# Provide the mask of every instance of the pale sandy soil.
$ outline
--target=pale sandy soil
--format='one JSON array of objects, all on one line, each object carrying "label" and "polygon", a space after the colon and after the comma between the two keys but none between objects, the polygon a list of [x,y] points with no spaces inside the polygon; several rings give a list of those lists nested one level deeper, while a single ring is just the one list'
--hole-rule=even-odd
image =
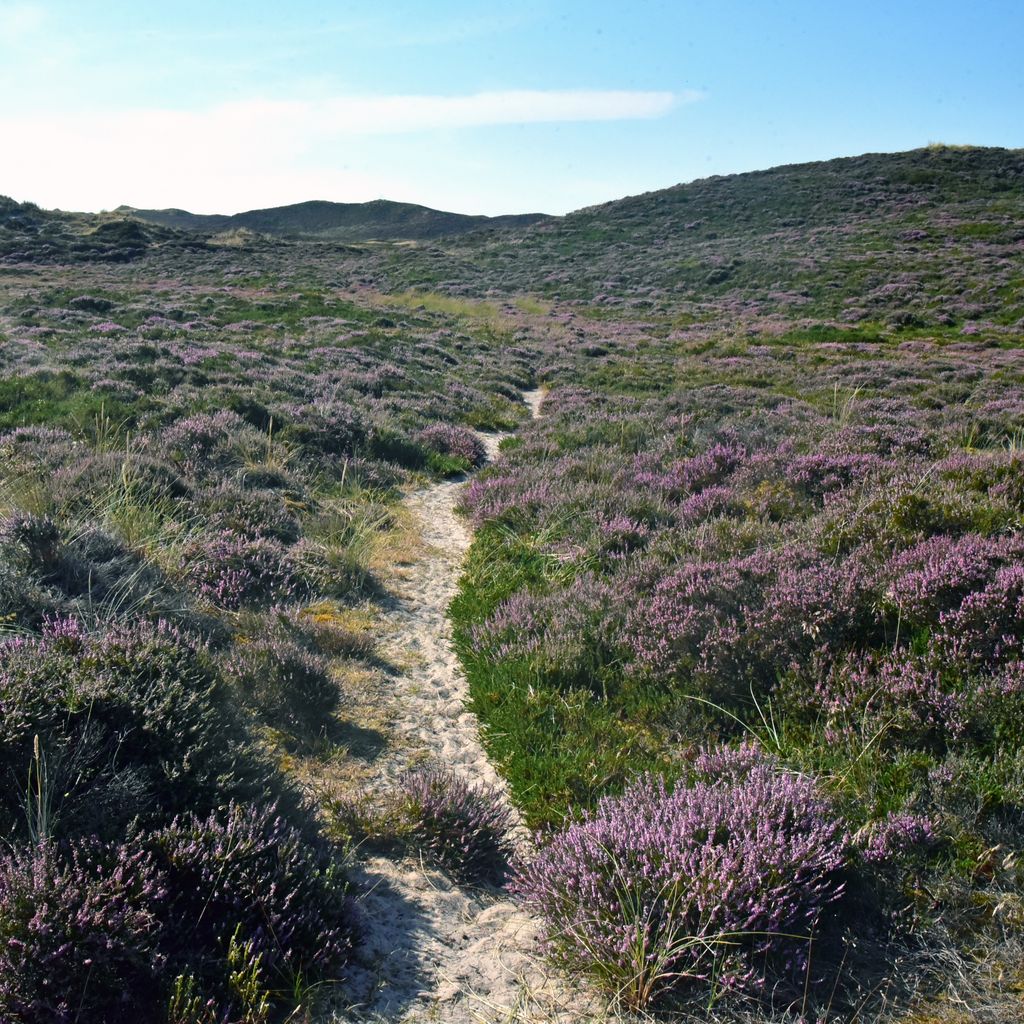
[{"label": "pale sandy soil", "polygon": [[[505,1021],[517,1019],[525,1002],[542,1007],[546,1020],[578,1020],[578,997],[538,962],[534,946],[538,924],[499,891],[476,890],[453,884],[446,876],[419,863],[376,856],[362,860],[353,871],[368,931],[348,991],[356,1007],[340,1012],[336,1019],[452,1022]],[[384,788],[412,764],[426,760],[451,768],[471,781],[505,789],[481,745],[476,717],[466,709],[467,685],[451,645],[446,609],[455,593],[461,565],[472,538],[467,523],[455,511],[465,479],[432,484],[407,498],[407,507],[419,525],[424,544],[421,556],[388,585],[393,598],[385,614],[381,650],[386,660],[399,667],[390,688],[392,732],[396,740],[377,766],[377,782]],[[536,417],[542,393],[528,391],[523,399]],[[491,458],[496,457],[501,436],[483,435]]]}]

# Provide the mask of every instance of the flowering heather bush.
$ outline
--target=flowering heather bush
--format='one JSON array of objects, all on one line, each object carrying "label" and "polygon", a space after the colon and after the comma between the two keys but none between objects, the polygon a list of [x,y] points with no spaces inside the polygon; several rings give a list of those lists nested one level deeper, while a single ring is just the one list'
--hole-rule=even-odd
[{"label": "flowering heather bush", "polygon": [[933,822],[925,816],[906,813],[892,813],[858,838],[861,846],[861,855],[869,864],[884,864],[903,857],[913,857],[928,853],[938,842]]},{"label": "flowering heather bush", "polygon": [[511,850],[508,837],[511,818],[498,793],[486,786],[470,784],[449,770],[423,769],[406,774],[400,783],[397,796],[399,816],[407,826],[406,840],[415,848],[460,878],[472,881],[499,881],[503,879]]},{"label": "flowering heather bush", "polygon": [[67,430],[43,426],[22,426],[0,433],[0,455],[6,464],[15,469],[24,470],[42,466],[49,470],[53,470],[86,453]]},{"label": "flowering heather bush", "polygon": [[958,607],[941,614],[935,643],[949,655],[966,664],[998,663],[1013,658],[1019,658],[1024,650],[1024,564],[1009,564],[997,569],[991,579],[977,590],[965,596]]},{"label": "flowering heather bush", "polygon": [[769,759],[744,750],[736,756],[713,755],[704,768],[727,768],[669,788],[661,778],[644,777],[619,796],[602,798],[597,807],[546,842],[533,861],[521,868],[513,885],[521,900],[545,921],[545,947],[554,961],[573,971],[584,971],[631,1007],[645,1007],[682,983],[715,980],[726,987],[765,984],[768,970],[798,967],[807,955],[800,938],[814,932],[825,909],[843,893],[837,876],[846,861],[847,837],[841,823],[809,779],[784,772]]},{"label": "flowering heather bush", "polygon": [[469,639],[476,655],[495,660],[521,658],[561,686],[575,685],[600,688],[602,667],[618,657],[629,601],[628,581],[609,582],[585,572],[566,587],[544,594],[520,592],[501,604],[486,621],[472,630]]},{"label": "flowering heather bush", "polygon": [[176,922],[164,937],[171,964],[183,963],[214,982],[224,980],[224,965],[232,940],[250,944],[264,981],[278,988],[300,977],[306,982],[335,977],[351,955],[356,932],[355,913],[342,868],[325,845],[304,836],[271,806],[232,805],[203,819],[189,813],[178,818],[146,840],[167,880],[170,921]]},{"label": "flowering heather bush", "polygon": [[86,509],[102,502],[107,494],[119,491],[130,496],[136,501],[150,504],[187,497],[190,492],[189,486],[171,464],[140,453],[103,452],[83,457],[60,469],[54,474],[54,497],[65,509]]},{"label": "flowering heather bush", "polygon": [[429,451],[463,460],[469,466],[481,466],[486,458],[486,451],[483,444],[474,432],[468,428],[447,424],[435,424],[425,428],[415,435],[415,441]]},{"label": "flowering heather bush", "polygon": [[284,498],[275,491],[267,489],[243,489],[227,484],[222,484],[197,498],[196,504],[205,526],[210,532],[221,531],[254,540],[268,538],[284,544],[292,544],[301,537],[302,528],[298,518],[290,511]]},{"label": "flowering heather bush", "polygon": [[983,589],[992,579],[1000,566],[1019,561],[1024,554],[1024,546],[1019,538],[994,538],[969,534],[961,537],[937,536],[913,546],[892,559],[887,571],[890,581],[885,598],[895,606],[911,628],[924,625],[935,626],[945,613],[957,610],[967,596]]},{"label": "flowering heather bush", "polygon": [[773,683],[778,672],[806,660],[812,652],[838,652],[850,639],[872,635],[873,580],[861,557],[849,557],[842,572],[810,551],[792,547],[779,553],[763,550],[751,555],[714,562],[691,562],[657,580],[650,597],[641,598],[625,632],[639,667],[658,676],[697,683],[716,699],[749,692],[749,686]]},{"label": "flowering heather bush", "polygon": [[314,461],[324,458],[334,460],[352,453],[367,437],[367,427],[360,413],[352,406],[334,402],[322,402],[311,406],[297,404],[288,406],[285,410],[286,419],[280,435],[284,441],[299,446],[305,458]]},{"label": "flowering heather bush", "polygon": [[901,649],[884,656],[874,655],[850,656],[827,671],[812,690],[805,681],[797,681],[794,688],[809,710],[820,709],[827,717],[828,726],[835,734],[877,731],[879,743],[885,746],[897,743],[944,749],[947,744],[961,738],[971,728],[979,698],[978,680],[971,680],[965,685],[962,678],[934,657],[915,655]]},{"label": "flowering heather bush", "polygon": [[185,581],[204,599],[221,608],[235,610],[245,605],[263,605],[273,602],[285,602],[304,595],[308,589],[287,549],[277,542],[266,537],[248,538],[227,529],[195,541],[185,550]]},{"label": "flowering heather bush", "polygon": [[0,854],[0,1019],[13,1024],[113,1024],[144,1019],[153,1011],[164,962],[159,949],[160,917],[165,909],[167,890],[150,854],[124,846],[106,846],[89,839],[62,848],[51,842]]},{"label": "flowering heather bush", "polygon": [[254,429],[235,413],[226,411],[196,415],[179,420],[163,431],[160,440],[160,447],[174,463],[178,465],[186,476],[196,478],[223,470],[238,462],[240,446],[246,441],[255,448],[260,441]]}]

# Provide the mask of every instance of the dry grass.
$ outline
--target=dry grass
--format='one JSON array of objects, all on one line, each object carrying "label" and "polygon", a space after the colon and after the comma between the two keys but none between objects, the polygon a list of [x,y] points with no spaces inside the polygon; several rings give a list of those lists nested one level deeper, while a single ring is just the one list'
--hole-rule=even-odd
[{"label": "dry grass", "polygon": [[401,569],[414,564],[422,558],[425,547],[413,514],[402,504],[392,509],[392,520],[386,529],[377,532],[374,537],[368,560],[368,566],[373,573],[383,579],[393,578],[401,575]]},{"label": "dry grass", "polygon": [[382,306],[395,308],[424,309],[429,312],[470,319],[493,321],[503,319],[502,313],[494,303],[480,300],[463,299],[441,293],[411,290],[391,295],[380,295],[377,300]]},{"label": "dry grass", "polygon": [[555,305],[550,301],[527,295],[522,295],[515,298],[514,304],[517,309],[522,312],[531,315],[545,315],[549,314]]},{"label": "dry grass", "polygon": [[376,776],[376,761],[393,748],[392,716],[386,694],[387,676],[381,668],[352,660],[336,658],[331,661],[331,670],[341,692],[340,707],[320,741],[300,750],[290,749],[279,742],[276,747],[278,765],[320,806],[328,798],[360,789]]}]

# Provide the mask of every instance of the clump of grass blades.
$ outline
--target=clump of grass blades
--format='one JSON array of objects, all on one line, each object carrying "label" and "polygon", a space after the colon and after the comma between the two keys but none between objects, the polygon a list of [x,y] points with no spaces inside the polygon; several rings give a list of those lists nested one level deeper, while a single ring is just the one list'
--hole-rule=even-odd
[{"label": "clump of grass blades", "polygon": [[418,853],[464,882],[503,882],[513,852],[509,836],[512,819],[498,792],[489,786],[471,784],[450,771],[429,767],[407,772],[394,790],[375,800],[367,795],[335,801],[332,807],[334,833],[343,839]]}]

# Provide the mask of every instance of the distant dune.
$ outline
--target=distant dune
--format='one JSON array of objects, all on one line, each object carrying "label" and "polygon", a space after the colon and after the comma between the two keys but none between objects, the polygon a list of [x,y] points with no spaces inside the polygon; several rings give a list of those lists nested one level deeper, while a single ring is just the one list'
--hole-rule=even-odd
[{"label": "distant dune", "polygon": [[384,200],[362,203],[339,203],[324,201],[311,201],[285,206],[244,212],[233,215],[201,215],[178,209],[146,210],[123,206],[114,211],[155,225],[202,233],[214,233],[242,229],[288,238],[310,238],[348,242],[372,240],[422,240],[467,233],[483,229],[523,227],[548,218],[540,213],[491,217],[467,215],[436,210],[418,205]]}]

